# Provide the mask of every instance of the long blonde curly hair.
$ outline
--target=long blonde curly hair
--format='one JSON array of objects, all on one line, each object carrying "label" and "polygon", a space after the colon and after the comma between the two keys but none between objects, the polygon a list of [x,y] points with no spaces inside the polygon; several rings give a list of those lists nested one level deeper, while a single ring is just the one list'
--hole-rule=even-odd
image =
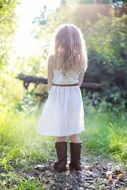
[{"label": "long blonde curly hair", "polygon": [[79,28],[73,24],[66,24],[59,26],[57,30],[55,31],[53,39],[53,49],[52,47],[53,52],[52,53],[54,58],[52,59],[54,60],[53,63],[54,68],[58,69],[62,69],[63,73],[64,73],[69,70],[75,70],[79,72],[82,71],[86,71],[87,67],[87,53],[85,41],[83,38],[83,36]]}]

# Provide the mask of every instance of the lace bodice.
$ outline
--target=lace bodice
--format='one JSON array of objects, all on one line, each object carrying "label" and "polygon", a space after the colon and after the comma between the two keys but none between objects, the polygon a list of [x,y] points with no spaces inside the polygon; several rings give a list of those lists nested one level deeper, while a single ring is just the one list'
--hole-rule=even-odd
[{"label": "lace bodice", "polygon": [[52,82],[56,84],[74,84],[80,82],[78,81],[79,75],[80,74],[72,70],[67,71],[64,75],[62,72],[62,70],[55,70],[57,69],[53,70],[53,76],[54,74]]}]

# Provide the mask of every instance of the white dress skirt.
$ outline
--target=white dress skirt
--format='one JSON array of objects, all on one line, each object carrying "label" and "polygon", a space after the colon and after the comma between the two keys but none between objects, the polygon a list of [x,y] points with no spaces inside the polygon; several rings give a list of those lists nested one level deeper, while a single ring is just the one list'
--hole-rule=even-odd
[{"label": "white dress skirt", "polygon": [[81,91],[79,86],[75,86],[52,86],[49,92],[48,98],[43,108],[37,127],[37,132],[42,135],[53,136],[68,136],[72,135],[77,134],[85,130],[84,121],[84,113],[82,96]]}]

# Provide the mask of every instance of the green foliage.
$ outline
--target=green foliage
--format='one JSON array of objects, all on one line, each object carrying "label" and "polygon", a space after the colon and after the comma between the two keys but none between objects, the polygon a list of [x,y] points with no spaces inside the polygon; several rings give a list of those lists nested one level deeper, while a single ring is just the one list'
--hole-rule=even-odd
[{"label": "green foliage", "polygon": [[119,124],[118,126],[115,121],[112,125],[112,122],[109,126],[109,142],[108,151],[114,155],[115,157],[119,159],[119,157],[126,160],[127,156],[127,138],[125,134],[126,128],[126,126],[127,128],[126,123],[123,123],[122,127],[120,122],[118,122]]},{"label": "green foliage", "polygon": [[12,36],[13,32],[14,34],[15,26],[15,22],[14,11],[16,4],[16,0],[9,1],[5,0],[1,0],[0,3],[0,51],[1,49],[0,54],[0,68],[2,68],[6,66],[8,61],[9,51],[11,46]]},{"label": "green foliage", "polygon": [[20,112],[18,111],[24,111],[29,110],[31,112],[35,111],[37,109],[38,105],[36,101],[36,99],[35,95],[34,95],[28,91],[27,90],[24,96],[20,102],[16,105],[16,111]]},{"label": "green foliage", "polygon": [[84,101],[85,113],[85,125],[86,129],[85,133],[82,133],[81,137],[85,146],[85,148],[84,153],[86,150],[92,152],[96,154],[99,153],[103,155],[112,155],[116,160],[117,158],[120,162],[121,160],[126,162],[127,154],[127,137],[125,134],[125,132],[127,128],[127,114],[122,112],[120,113],[107,112],[94,108],[90,106],[90,102],[86,97]]},{"label": "green foliage", "polygon": [[[109,69],[114,69],[114,65],[116,64],[116,67],[125,63],[126,59],[126,47],[127,43],[126,41],[127,35],[126,31],[127,25],[126,26],[127,20],[127,16],[125,15],[119,18],[110,15],[109,17],[101,16],[100,17],[99,21],[94,24],[95,25],[90,26],[88,30],[89,30],[88,36],[86,36],[87,41],[89,49],[92,50],[96,51],[96,53],[100,54],[100,55],[103,59],[104,64],[106,64]],[[92,41],[91,39],[92,36]]]},{"label": "green foliage", "polygon": [[[19,99],[19,95],[16,88],[13,88],[13,85],[17,84],[13,77],[13,74],[9,74],[7,68],[9,60],[11,45],[13,34],[14,34],[16,21],[15,20],[15,14],[14,12],[16,4],[16,0],[9,1],[5,0],[1,0],[0,3],[0,109],[3,113],[4,110],[11,110],[17,102]],[[17,88],[19,86],[18,84]]]},{"label": "green foliage", "polygon": [[45,188],[44,188],[42,183],[38,180],[24,180],[26,181],[22,181],[18,186],[17,188],[16,186],[16,190],[45,190]]},{"label": "green foliage", "polygon": [[68,23],[69,23],[73,22],[73,18],[75,13],[74,14],[75,9],[75,5],[73,5],[73,1],[72,0],[68,0],[64,5],[65,6],[58,7],[55,12],[52,13],[48,15],[47,19],[48,21],[46,25],[40,27],[40,31],[38,35],[39,40],[43,42],[45,44],[47,44],[48,48],[48,52],[51,44],[51,42],[52,36],[57,27],[61,24]]},{"label": "green foliage", "polygon": [[118,2],[122,3],[120,2],[127,3],[127,0],[113,0],[113,3],[120,3]]},{"label": "green foliage", "polygon": [[4,190],[43,190],[45,189],[42,182],[41,182],[37,179],[26,179],[19,174],[16,174],[16,173],[12,171],[10,172],[7,173],[7,172],[4,173],[3,171],[0,175],[1,180],[0,181],[0,188]]},{"label": "green foliage", "polygon": [[3,71],[5,72],[1,73],[0,84],[0,93],[1,91],[0,98],[0,108],[1,112],[6,112],[8,111],[13,112],[13,110],[15,110],[16,105],[19,103],[23,94],[23,90],[21,82],[20,84],[16,78],[15,80],[15,75],[10,73],[7,72],[9,71]]},{"label": "green foliage", "polygon": [[43,75],[43,77],[45,77],[47,73],[46,68],[47,70],[47,62],[46,57],[47,59],[47,55],[42,49],[42,55],[39,56],[17,57],[14,63],[13,62],[13,67],[15,67],[15,70],[12,70],[16,73],[14,74],[19,74],[19,72],[27,75]]},{"label": "green foliage", "polygon": [[[29,114],[29,112],[25,111],[25,115],[24,113],[12,113],[7,112],[3,114],[0,115],[0,162],[0,166],[5,168],[6,169],[12,168],[14,163],[14,167],[17,165],[22,167],[29,163],[39,160],[47,161],[48,160],[54,156],[54,152],[52,151],[53,147],[52,138],[47,137],[43,138],[39,135],[37,134],[36,129],[38,118],[38,113],[40,116],[40,113],[35,112],[33,113],[35,116]],[[47,139],[47,142],[44,141]]]},{"label": "green foliage", "polygon": [[[49,15],[47,25],[42,27],[39,36],[41,40],[47,39],[47,43],[50,43],[51,36],[54,31],[58,25],[69,21],[75,24],[80,27],[83,32],[85,38],[88,51],[88,69],[86,75],[85,80],[89,82],[94,82],[101,83],[103,88],[103,93],[104,99],[108,102],[107,108],[115,106],[121,110],[127,109],[127,103],[126,98],[127,94],[125,89],[127,88],[127,66],[126,62],[127,56],[126,52],[127,42],[127,15],[123,15],[120,17],[115,17],[113,12],[107,16],[103,16],[99,13],[98,16],[97,21],[94,22],[89,20],[84,21],[84,16],[83,5],[81,11],[78,7],[78,5],[70,6],[69,2],[66,5],[60,8],[56,12]],[[77,12],[78,9],[80,12]]]},{"label": "green foliage", "polygon": [[100,3],[105,4],[111,4],[112,2],[112,0],[101,0]]},{"label": "green foliage", "polygon": [[[115,98],[117,100],[119,95],[119,100],[118,106],[122,106],[123,106],[123,102],[124,100],[124,107],[122,108],[126,108],[126,97],[127,95],[125,90],[127,87],[127,67],[126,60],[127,56],[126,52],[127,42],[127,32],[126,34],[127,26],[127,15],[123,15],[123,16],[119,18],[112,15],[108,16],[110,17],[100,16],[99,17],[100,19],[95,23],[91,26],[89,22],[89,24],[87,32],[85,33],[86,39],[88,46],[88,54],[89,60],[88,69],[86,75],[86,80],[88,81],[101,83],[103,86],[103,94],[105,98],[105,99],[110,100],[108,101],[114,105]],[[120,104],[121,101],[121,105]]]},{"label": "green foliage", "polygon": [[18,187],[17,186],[22,180],[26,180],[21,176],[20,176],[14,172],[7,172],[9,173],[5,172],[1,172],[0,175],[0,180],[1,178],[0,183],[0,188],[3,190],[12,190],[17,189],[14,187]]},{"label": "green foliage", "polygon": [[[6,70],[5,75],[2,70],[1,75],[4,79],[0,79],[0,86],[6,86],[7,89],[1,88],[1,96],[0,102],[3,110],[6,108],[16,108],[20,105],[20,101],[23,95],[22,86],[18,87],[19,82],[15,83],[17,88],[13,89],[13,84],[15,75],[22,71],[25,74],[46,76],[46,64],[47,54],[51,40],[52,34],[59,24],[70,22],[74,23],[81,28],[85,37],[87,44],[89,60],[87,73],[86,74],[86,81],[98,82],[102,84],[103,86],[105,100],[110,100],[114,102],[118,98],[122,105],[118,104],[118,106],[126,107],[126,94],[125,90],[123,90],[127,88],[127,71],[126,56],[127,36],[126,32],[127,20],[127,15],[122,15],[124,16],[118,18],[113,16],[113,14],[108,16],[104,16],[98,15],[98,21],[94,23],[87,21],[84,24],[84,20],[78,20],[78,15],[82,14],[82,11],[75,15],[78,5],[76,4],[72,5],[72,1],[68,1],[61,7],[57,8],[56,12],[52,13],[48,15],[48,21],[46,25],[40,26],[40,31],[38,34],[38,39],[42,41],[43,47],[45,46],[44,50],[42,50],[42,55],[38,56],[39,57],[34,56],[25,58],[17,58],[15,63],[13,63],[11,70],[14,73],[10,75],[9,70],[7,66],[8,58],[8,51],[6,47],[10,47],[11,39],[15,26],[14,13],[15,1],[1,1],[1,14],[3,19],[5,15],[8,16],[10,20],[2,20],[1,24],[1,28],[0,39],[2,39],[2,44],[1,59],[0,57],[1,64]],[[3,96],[6,101],[6,103],[3,102]],[[7,105],[10,103],[12,107]],[[2,51],[6,52],[3,55]],[[6,74],[7,79],[5,79]],[[124,105],[123,100],[125,100]],[[10,41],[6,41],[9,39]]]}]

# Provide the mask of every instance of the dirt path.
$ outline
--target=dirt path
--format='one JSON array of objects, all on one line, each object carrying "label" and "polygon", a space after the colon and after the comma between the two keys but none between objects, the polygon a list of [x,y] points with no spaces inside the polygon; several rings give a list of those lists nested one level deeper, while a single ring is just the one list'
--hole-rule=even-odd
[{"label": "dirt path", "polygon": [[65,172],[61,173],[54,172],[53,169],[53,162],[48,162],[50,163],[44,164],[40,163],[40,165],[35,165],[33,171],[30,172],[30,173],[24,170],[22,171],[18,171],[22,176],[28,179],[33,177],[38,179],[43,182],[46,190],[98,190],[117,190],[115,189],[123,190],[127,190],[127,172],[126,167],[121,164],[116,163],[112,160],[108,159],[102,159],[101,157],[97,157],[85,156],[87,157],[83,157],[82,162],[83,170],[80,172],[71,172],[70,174],[69,170]]}]

